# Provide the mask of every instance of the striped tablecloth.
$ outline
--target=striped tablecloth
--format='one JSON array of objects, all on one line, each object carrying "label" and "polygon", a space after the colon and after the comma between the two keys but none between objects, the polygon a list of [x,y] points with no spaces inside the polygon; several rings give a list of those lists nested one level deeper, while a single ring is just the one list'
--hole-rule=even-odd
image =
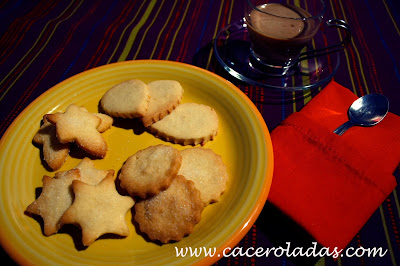
[{"label": "striped tablecloth", "polygon": [[[144,59],[158,59],[182,62],[196,65],[214,72],[228,79],[240,88],[255,103],[271,131],[288,115],[301,109],[315,94],[295,102],[269,101],[270,90],[239,82],[226,73],[215,58],[212,48],[213,41],[221,28],[243,17],[243,0],[40,0],[2,0],[0,4],[0,138],[24,108],[36,98],[54,85],[78,73],[99,66],[120,61]],[[326,0],[327,8],[326,17],[346,20],[350,24],[353,38],[348,48],[340,53],[340,66],[334,78],[339,83],[351,89],[358,96],[373,92],[386,94],[391,104],[390,111],[400,116],[400,2],[396,0]],[[345,257],[335,260],[329,257],[314,259],[267,256],[262,258],[234,257],[220,259],[219,264],[251,264],[292,265],[305,263],[323,265],[394,265],[400,262],[400,240],[399,231],[400,223],[399,188],[396,188],[350,243],[349,247],[383,247],[388,252],[382,257]],[[288,234],[292,226],[291,222],[279,218],[273,207],[267,204],[258,220],[238,245],[242,247],[273,247]],[[396,169],[395,175],[400,182],[400,170]]]}]

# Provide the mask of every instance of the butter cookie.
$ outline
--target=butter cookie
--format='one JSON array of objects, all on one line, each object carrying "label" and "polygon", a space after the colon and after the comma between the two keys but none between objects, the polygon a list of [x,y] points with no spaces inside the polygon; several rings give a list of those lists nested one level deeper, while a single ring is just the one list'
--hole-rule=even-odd
[{"label": "butter cookie", "polygon": [[47,236],[51,235],[57,232],[62,227],[59,223],[60,220],[65,211],[71,206],[74,196],[71,185],[74,180],[79,180],[80,174],[78,169],[71,169],[73,170],[62,172],[57,172],[54,178],[46,175],[43,178],[43,187],[40,196],[26,208],[26,212],[38,215],[42,217],[44,222],[44,234]]},{"label": "butter cookie", "polygon": [[199,223],[204,206],[200,196],[200,192],[196,189],[193,182],[186,179],[182,176],[178,175],[167,190],[161,192],[156,196],[141,201],[135,204],[135,214],[134,219],[138,224],[140,229],[143,233],[147,234],[150,239],[154,241],[158,240],[163,243],[167,243],[173,241],[179,241],[185,236],[190,234],[194,230],[194,226]]},{"label": "butter cookie", "polygon": [[56,127],[48,121],[45,114],[43,118],[43,124],[34,136],[33,141],[38,144],[42,145],[43,153],[44,160],[51,169],[55,171],[61,168],[67,158],[70,151],[70,143],[60,143],[57,138],[56,131]]},{"label": "butter cookie", "polygon": [[207,149],[200,147],[193,148],[188,148],[180,151],[182,158],[182,163],[178,173],[188,179],[193,181],[197,189],[200,191],[202,200],[205,205],[213,202],[217,202],[226,188],[226,184],[229,178],[226,166],[223,162],[221,156],[215,153],[211,149]]},{"label": "butter cookie", "polygon": [[178,150],[171,146],[163,145],[156,145],[140,150],[128,158],[122,167],[119,176],[120,184],[132,197],[137,196],[144,198],[156,195],[161,191],[167,189],[176,175],[181,165],[181,156]]},{"label": "butter cookie", "polygon": [[76,105],[73,104],[69,105],[64,113],[47,114],[47,120],[56,126],[57,139],[62,143],[74,142],[85,151],[97,157],[104,158],[108,149],[106,141],[97,129],[103,120],[97,116],[86,111]]},{"label": "butter cookie", "polygon": [[128,196],[123,196],[118,193],[116,189],[113,176],[109,174],[96,186],[89,185],[77,180],[73,181],[72,186],[75,198],[72,204],[63,215],[60,220],[60,225],[67,224],[74,224],[79,226],[82,231],[82,242],[84,246],[89,246],[99,237],[107,233],[111,233],[123,236],[128,236],[130,232],[125,218],[127,213],[134,205],[134,200]]},{"label": "butter cookie", "polygon": [[146,113],[149,103],[150,98],[149,93],[148,87],[143,81],[136,79],[132,79],[120,83],[114,86],[107,91],[103,96],[100,102],[101,106],[105,112],[109,115],[113,117],[129,118],[133,118],[142,117]]},{"label": "butter cookie", "polygon": [[203,145],[214,138],[218,133],[218,116],[214,109],[205,105],[194,103],[182,103],[174,111],[149,127],[150,132],[156,136],[170,142],[185,145],[195,145],[199,144]]},{"label": "butter cookie", "polygon": [[147,84],[149,90],[150,98],[149,105],[147,110],[145,114],[142,118],[143,126],[147,127],[155,122],[156,122],[164,117],[176,108],[180,103],[183,96],[183,89],[179,82],[174,80],[157,80]]}]

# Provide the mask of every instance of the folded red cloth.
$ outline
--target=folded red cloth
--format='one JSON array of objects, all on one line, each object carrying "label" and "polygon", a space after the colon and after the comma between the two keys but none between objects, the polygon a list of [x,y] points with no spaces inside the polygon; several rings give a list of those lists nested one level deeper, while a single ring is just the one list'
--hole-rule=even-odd
[{"label": "folded red cloth", "polygon": [[270,133],[274,151],[274,174],[268,201],[277,207],[312,235],[322,246],[333,248],[344,249],[374,212],[397,185],[393,173],[400,162],[400,118],[392,113],[388,113],[384,120],[372,127],[353,126],[341,136],[332,133],[335,129],[348,120],[348,108],[357,97],[348,89],[332,81],[299,112],[292,114]]}]

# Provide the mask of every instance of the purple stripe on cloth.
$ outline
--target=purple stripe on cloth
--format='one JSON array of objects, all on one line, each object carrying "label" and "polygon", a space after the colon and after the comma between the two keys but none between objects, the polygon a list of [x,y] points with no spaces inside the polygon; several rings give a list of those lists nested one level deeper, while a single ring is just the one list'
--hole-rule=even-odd
[{"label": "purple stripe on cloth", "polygon": [[367,3],[368,10],[370,14],[372,19],[373,19],[374,25],[378,33],[380,38],[380,42],[381,42],[385,50],[388,54],[391,60],[394,69],[395,75],[398,81],[400,81],[400,76],[399,67],[397,61],[396,61],[393,53],[389,47],[385,38],[382,33],[382,31],[378,24],[377,18],[376,17],[368,1],[369,0],[365,0],[366,5]]}]

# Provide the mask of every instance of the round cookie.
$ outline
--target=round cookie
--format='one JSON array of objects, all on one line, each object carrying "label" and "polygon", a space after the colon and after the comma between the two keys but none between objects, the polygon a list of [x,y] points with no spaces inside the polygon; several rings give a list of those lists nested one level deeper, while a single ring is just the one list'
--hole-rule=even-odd
[{"label": "round cookie", "polygon": [[206,205],[213,202],[218,202],[220,195],[226,190],[226,183],[229,179],[226,167],[222,160],[221,156],[213,152],[212,150],[199,147],[190,148],[180,151],[182,158],[182,163],[178,174],[185,176],[188,180],[192,180],[197,188],[200,192],[202,201]]},{"label": "round cookie", "polygon": [[171,146],[163,145],[157,145],[155,146],[151,146],[136,153],[128,158],[122,167],[119,176],[120,184],[132,197],[137,196],[144,198],[156,195],[161,191],[167,189],[177,174],[181,164],[181,156],[178,150]]},{"label": "round cookie", "polygon": [[114,86],[107,91],[103,96],[101,100],[101,106],[106,113],[113,117],[131,118],[142,117],[146,113],[148,106],[150,98],[148,89],[146,84],[142,81],[137,79],[133,79],[122,82]]},{"label": "round cookie", "polygon": [[200,193],[195,187],[193,182],[180,175],[178,175],[167,190],[163,191],[156,196],[146,199],[135,204],[135,214],[134,219],[139,225],[140,231],[148,235],[149,238],[154,241],[157,240],[163,243],[167,243],[173,241],[179,241],[185,236],[189,234],[193,231],[194,227],[200,220],[204,205],[200,197]]}]

